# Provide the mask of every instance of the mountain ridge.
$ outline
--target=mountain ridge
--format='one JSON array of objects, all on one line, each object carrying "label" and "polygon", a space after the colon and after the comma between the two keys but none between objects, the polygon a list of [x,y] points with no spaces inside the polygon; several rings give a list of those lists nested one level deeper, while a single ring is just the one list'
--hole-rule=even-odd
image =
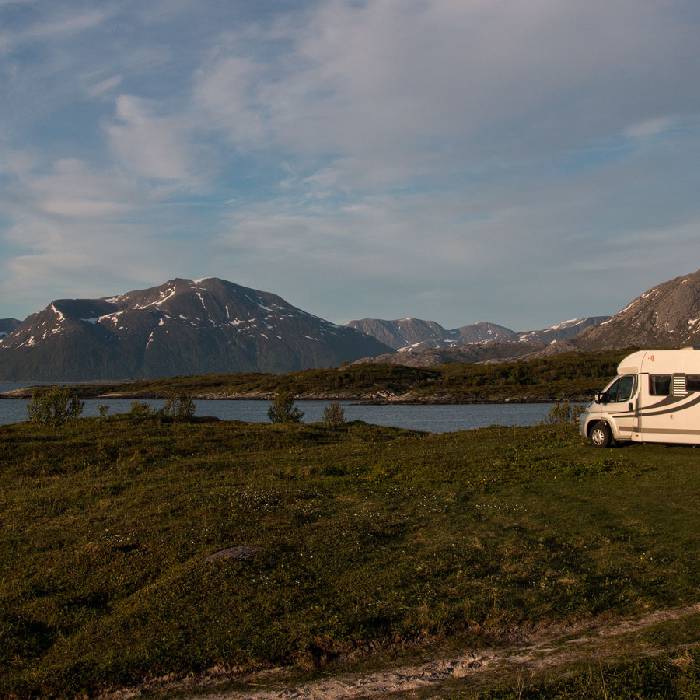
[{"label": "mountain ridge", "polygon": [[692,273],[679,276],[650,288],[638,296],[608,320],[597,327],[586,330],[577,340],[577,344],[584,349],[593,347],[603,349],[622,347],[678,347],[700,343],[700,270]]},{"label": "mountain ridge", "polygon": [[277,295],[215,278],[192,280],[177,278],[158,286],[95,299],[57,299],[29,317],[0,340],[0,378],[6,380],[37,380],[68,381],[169,376],[182,374],[248,371],[282,372],[332,366],[389,351],[389,347],[353,329],[337,325],[293,306]]},{"label": "mountain ridge", "polygon": [[555,341],[568,341],[577,336],[587,328],[595,326],[610,318],[609,316],[590,316],[561,321],[546,328],[526,331],[516,331],[492,322],[479,322],[462,326],[454,329],[447,329],[436,322],[410,317],[392,320],[369,318],[350,321],[347,325],[376,338],[400,353],[416,353],[432,350],[446,350],[474,344],[507,343],[518,342],[547,345]]},{"label": "mountain ridge", "polygon": [[567,351],[607,350],[634,347],[676,347],[700,344],[700,270],[662,283],[642,293],[611,317],[595,316],[565,320],[540,330],[518,331],[486,321],[447,330],[437,322],[409,317],[391,320],[366,317],[339,326],[293,306],[277,295],[215,278],[196,280],[176,278],[158,286],[95,299],[57,299],[23,321],[0,318],[0,380],[70,381],[152,378],[186,374],[241,372],[283,372],[337,366],[345,362],[402,364],[416,367],[458,362],[486,362],[543,357]]}]

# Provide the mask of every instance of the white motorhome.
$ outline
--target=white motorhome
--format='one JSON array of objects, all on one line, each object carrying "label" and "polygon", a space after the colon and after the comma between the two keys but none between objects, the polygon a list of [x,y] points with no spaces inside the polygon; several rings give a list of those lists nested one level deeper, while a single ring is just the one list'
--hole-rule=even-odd
[{"label": "white motorhome", "polygon": [[678,350],[645,350],[633,353],[622,360],[618,368],[618,375],[595,399],[581,418],[580,433],[598,447],[608,447],[617,442],[640,442],[700,444],[700,348],[685,348]]}]

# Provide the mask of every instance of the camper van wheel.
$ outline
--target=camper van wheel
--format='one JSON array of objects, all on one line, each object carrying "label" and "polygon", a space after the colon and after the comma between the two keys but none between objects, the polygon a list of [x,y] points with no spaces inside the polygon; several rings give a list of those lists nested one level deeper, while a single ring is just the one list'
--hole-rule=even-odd
[{"label": "camper van wheel", "polygon": [[590,432],[590,440],[595,447],[603,448],[610,447],[613,443],[613,437],[609,426],[605,421],[600,421],[594,424]]}]

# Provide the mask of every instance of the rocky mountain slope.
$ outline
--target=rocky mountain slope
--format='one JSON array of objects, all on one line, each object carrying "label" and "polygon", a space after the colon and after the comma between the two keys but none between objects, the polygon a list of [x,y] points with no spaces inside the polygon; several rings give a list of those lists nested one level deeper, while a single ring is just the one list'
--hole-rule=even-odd
[{"label": "rocky mountain slope", "polygon": [[0,340],[0,379],[57,381],[155,377],[188,374],[245,371],[283,372],[309,368],[336,366],[343,362],[387,352],[391,349],[376,339],[351,328],[339,326],[296,308],[277,295],[244,287],[215,278],[196,281],[176,279],[154,288],[135,291],[109,298],[56,300],[40,312],[32,315]]},{"label": "rocky mountain slope", "polygon": [[523,358],[545,350],[548,346],[536,342],[516,341],[497,341],[459,345],[453,347],[424,349],[420,351],[395,352],[358,360],[355,364],[367,363],[376,364],[389,364],[413,367],[432,367],[445,364],[460,363],[472,363],[509,360]]},{"label": "rocky mountain slope", "polygon": [[583,348],[607,349],[637,346],[644,347],[680,347],[700,343],[700,270],[691,274],[682,276],[661,284],[643,293],[610,319],[596,327],[589,329],[576,339],[577,345]]},{"label": "rocky mountain slope", "polygon": [[607,315],[567,320],[543,329],[518,332],[497,324],[486,322],[466,325],[456,329],[446,329],[436,322],[412,318],[407,318],[390,321],[370,318],[352,321],[348,325],[376,338],[396,350],[396,356],[386,355],[376,357],[371,361],[416,366],[430,366],[446,362],[463,362],[520,357],[541,350],[551,345],[550,354],[558,350],[557,343],[566,348],[566,343],[579,335],[585,329],[596,326],[607,320]]},{"label": "rocky mountain slope", "polygon": [[18,319],[10,318],[6,318],[4,319],[0,319],[0,340],[6,336],[10,333],[14,331],[22,323]]},{"label": "rocky mountain slope", "polygon": [[519,340],[526,342],[540,342],[548,345],[555,341],[559,342],[572,340],[578,336],[587,329],[592,327],[596,327],[610,319],[610,316],[595,316],[591,317],[578,318],[560,322],[547,328],[531,331],[525,331],[518,334]]},{"label": "rocky mountain slope", "polygon": [[351,321],[346,325],[361,332],[374,337],[381,342],[395,350],[424,343],[426,347],[438,347],[444,344],[449,337],[449,332],[436,322],[407,317],[402,319],[390,320],[367,318]]},{"label": "rocky mountain slope", "polygon": [[374,337],[400,352],[420,352],[431,349],[447,349],[464,344],[514,340],[518,337],[514,331],[494,323],[482,322],[466,325],[456,329],[446,329],[437,322],[408,317],[403,319],[391,320],[368,318],[349,322],[348,326]]},{"label": "rocky mountain slope", "polygon": [[446,329],[437,322],[408,317],[402,319],[390,320],[366,318],[349,322],[348,326],[375,337],[399,352],[417,352],[437,348],[446,349],[464,344],[516,340],[519,334],[503,326],[489,322],[480,322],[463,326],[455,329]]},{"label": "rocky mountain slope", "polygon": [[409,317],[404,319],[390,320],[366,318],[349,322],[349,326],[374,337],[395,350],[405,352],[419,352],[434,348],[447,348],[475,343],[506,342],[517,341],[548,344],[555,340],[559,341],[572,339],[586,329],[597,325],[609,319],[606,315],[573,319],[557,323],[547,328],[517,332],[501,325],[489,322],[480,322],[463,326],[456,329],[446,329],[436,322]]}]

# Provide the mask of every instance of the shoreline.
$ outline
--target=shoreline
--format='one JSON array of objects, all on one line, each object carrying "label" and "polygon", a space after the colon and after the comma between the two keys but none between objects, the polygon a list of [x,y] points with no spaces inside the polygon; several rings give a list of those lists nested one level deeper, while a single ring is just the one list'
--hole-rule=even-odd
[{"label": "shoreline", "polygon": [[[577,403],[586,403],[593,399],[588,396],[559,396],[541,397],[519,396],[495,399],[486,398],[467,400],[459,400],[453,397],[400,398],[400,396],[379,398],[359,395],[351,396],[345,395],[309,394],[295,397],[295,401],[301,402],[310,401],[330,401],[349,402],[355,405],[386,406],[396,405],[419,406],[505,405],[514,404],[545,404],[566,401]],[[168,396],[155,392],[144,393],[112,392],[107,394],[85,395],[81,396],[81,400],[165,400]],[[235,395],[195,394],[191,395],[194,401],[271,401],[275,394],[241,394]],[[26,389],[19,389],[0,393],[0,400],[31,400],[33,392]]]}]

